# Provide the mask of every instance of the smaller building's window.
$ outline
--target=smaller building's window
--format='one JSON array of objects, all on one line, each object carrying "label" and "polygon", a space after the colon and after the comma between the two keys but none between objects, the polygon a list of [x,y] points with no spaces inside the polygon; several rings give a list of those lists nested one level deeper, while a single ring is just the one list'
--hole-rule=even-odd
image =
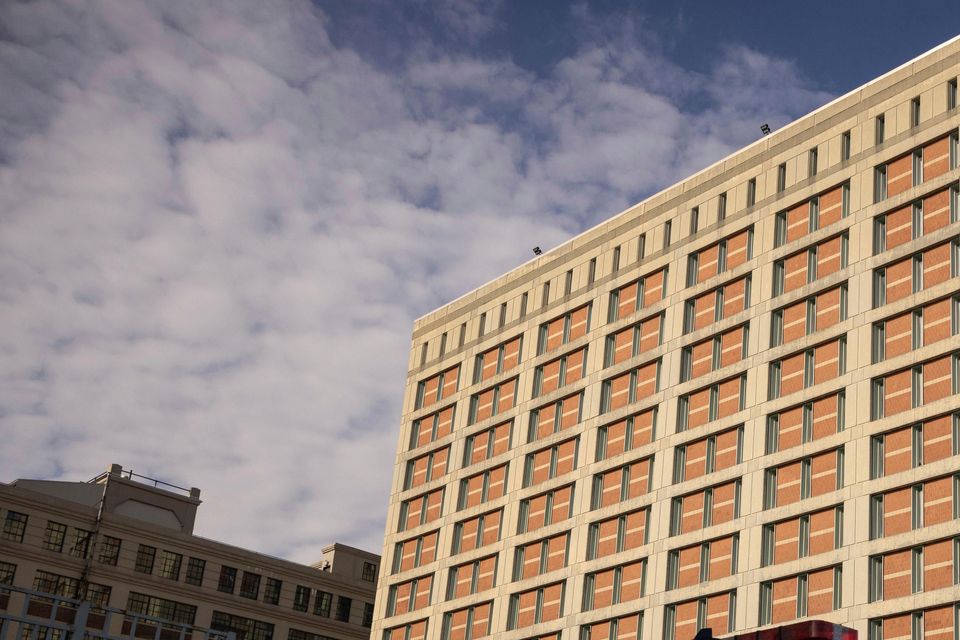
[{"label": "smaller building's window", "polygon": [[185,583],[201,587],[205,570],[205,560],[200,558],[190,557],[188,560],[185,577]]},{"label": "smaller building's window", "polygon": [[156,554],[156,548],[151,546],[140,544],[137,553],[134,567],[136,571],[149,574],[153,572],[153,570]]},{"label": "smaller building's window", "polygon": [[311,593],[311,588],[303,585],[297,585],[295,592],[292,609],[296,611],[306,612],[310,601]]},{"label": "smaller building's window", "polygon": [[372,626],[372,623],[374,611],[374,605],[371,603],[364,603],[364,610],[361,625],[368,628]]},{"label": "smaller building's window", "polygon": [[218,582],[218,591],[226,593],[233,594],[235,589],[237,573],[237,569],[232,567],[222,566]]},{"label": "smaller building's window", "polygon": [[9,510],[5,514],[2,531],[0,529],[0,538],[16,542],[22,542],[29,517],[25,514]]},{"label": "smaller building's window", "polygon": [[259,591],[261,579],[261,575],[248,571],[244,571],[242,577],[238,595],[241,597],[257,600],[259,596]]},{"label": "smaller building's window", "polygon": [[182,556],[183,555],[165,550],[161,552],[158,574],[160,577],[175,580],[179,580],[180,573],[182,562]]},{"label": "smaller building's window", "polygon": [[268,577],[265,582],[263,602],[267,604],[277,605],[279,602],[282,585],[282,581],[278,579]]},{"label": "smaller building's window", "polygon": [[314,605],[314,614],[323,617],[330,617],[332,605],[332,594],[323,591],[317,590]]},{"label": "smaller building's window", "polygon": [[99,562],[111,566],[116,566],[118,561],[122,541],[118,538],[106,535],[103,535],[99,543]]},{"label": "smaller building's window", "polygon": [[13,583],[16,571],[16,565],[8,562],[0,561],[0,585],[12,585]]},{"label": "smaller building's window", "polygon": [[373,563],[368,562],[364,562],[363,565],[361,577],[362,580],[370,582],[375,582],[376,578],[377,570],[377,565]]},{"label": "smaller building's window", "polygon": [[58,552],[62,552],[67,529],[66,525],[52,521],[48,521],[44,536],[42,543],[42,547],[47,550]]},{"label": "smaller building's window", "polygon": [[338,598],[335,619],[344,622],[349,622],[352,603],[352,599],[344,596],[339,596]]},{"label": "smaller building's window", "polygon": [[70,555],[77,558],[86,558],[88,554],[90,545],[93,537],[93,532],[81,529],[75,529],[70,551]]}]

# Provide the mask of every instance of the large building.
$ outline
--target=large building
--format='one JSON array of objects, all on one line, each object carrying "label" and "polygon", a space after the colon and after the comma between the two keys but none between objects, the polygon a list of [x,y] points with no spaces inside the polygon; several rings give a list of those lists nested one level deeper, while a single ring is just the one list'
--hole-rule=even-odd
[{"label": "large building", "polygon": [[[323,548],[323,558],[314,566],[302,565],[193,535],[201,490],[187,489],[146,478],[113,465],[110,470],[87,483],[21,479],[0,487],[0,584],[17,588],[21,598],[31,598],[23,589],[90,602],[96,610],[118,610],[96,633],[154,638],[154,630],[163,631],[162,640],[179,638],[180,626],[236,633],[237,640],[364,640],[369,637],[380,557],[339,543]],[[0,631],[7,630],[0,638],[14,639],[4,621],[19,608],[9,603],[10,591],[0,588]],[[42,633],[39,640],[55,640],[61,635]],[[42,608],[30,605],[33,613],[50,613]],[[130,626],[139,619],[139,631]],[[33,620],[31,629],[44,624]]]},{"label": "large building", "polygon": [[842,97],[419,320],[414,329],[373,632],[374,640],[556,639],[561,640],[691,639],[702,626],[720,635],[813,617],[851,626],[870,640],[960,639],[957,618],[960,595],[960,340],[960,251],[957,80],[960,73],[960,39],[955,39]]}]

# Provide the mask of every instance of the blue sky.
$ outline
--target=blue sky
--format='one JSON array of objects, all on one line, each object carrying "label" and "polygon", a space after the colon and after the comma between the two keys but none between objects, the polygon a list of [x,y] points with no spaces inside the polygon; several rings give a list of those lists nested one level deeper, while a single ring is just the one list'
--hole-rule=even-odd
[{"label": "blue sky", "polygon": [[114,462],[163,480],[204,490],[198,533],[304,562],[318,558],[323,544],[336,540],[379,552],[394,455],[412,320],[528,259],[531,244],[548,248],[756,139],[762,122],[778,127],[952,37],[960,19],[958,3],[871,3],[865,20],[861,3],[674,3],[433,1],[308,3],[300,0],[48,0],[0,4],[0,418],[2,478],[88,479]]}]

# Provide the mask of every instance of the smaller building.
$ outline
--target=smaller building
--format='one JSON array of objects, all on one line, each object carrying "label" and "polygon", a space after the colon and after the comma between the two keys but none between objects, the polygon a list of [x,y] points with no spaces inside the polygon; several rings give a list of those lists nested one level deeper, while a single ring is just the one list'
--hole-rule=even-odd
[{"label": "smaller building", "polygon": [[[22,479],[0,486],[0,584],[89,601],[95,608],[124,609],[133,616],[147,616],[178,625],[235,633],[238,640],[351,640],[369,638],[380,556],[341,544],[332,544],[322,549],[323,557],[310,567],[193,535],[200,489],[186,489],[134,474],[115,464],[109,471],[85,483]],[[114,635],[130,633],[125,629],[112,629]]]}]

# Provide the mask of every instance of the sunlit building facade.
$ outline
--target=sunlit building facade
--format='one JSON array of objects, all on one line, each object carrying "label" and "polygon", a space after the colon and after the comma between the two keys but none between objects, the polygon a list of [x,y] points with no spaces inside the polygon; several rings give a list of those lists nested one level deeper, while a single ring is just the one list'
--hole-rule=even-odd
[{"label": "sunlit building facade", "polygon": [[960,39],[955,39],[819,109],[415,322],[373,630],[374,640],[472,640],[493,635],[508,640],[689,640],[704,626],[718,635],[813,618],[845,624],[871,640],[935,638],[958,640],[957,603],[960,599],[960,223],[958,154]]}]

